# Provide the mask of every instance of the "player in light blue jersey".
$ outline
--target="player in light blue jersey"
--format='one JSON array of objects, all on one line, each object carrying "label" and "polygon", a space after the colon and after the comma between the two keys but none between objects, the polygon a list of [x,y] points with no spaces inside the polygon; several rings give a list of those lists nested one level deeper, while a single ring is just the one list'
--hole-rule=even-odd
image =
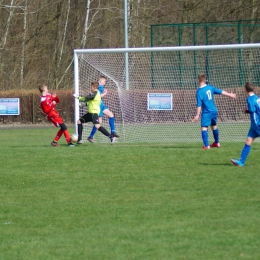
[{"label": "player in light blue jersey", "polygon": [[[236,94],[227,92],[217,88],[212,85],[208,85],[206,79],[206,74],[198,74],[198,81],[199,87],[196,93],[197,107],[196,115],[193,120],[193,122],[197,122],[201,113],[201,132],[203,143],[202,149],[206,150],[210,149],[210,147],[214,147],[218,148],[220,147],[219,138],[219,134],[217,126],[217,121],[218,113],[217,108],[214,102],[214,96],[215,94],[228,96],[236,99]],[[213,132],[214,140],[216,141],[209,146],[208,139],[208,128],[210,125]]]},{"label": "player in light blue jersey", "polygon": [[[115,122],[113,113],[112,113],[104,103],[103,99],[101,99],[101,103],[100,108],[99,121],[101,125],[102,123],[102,119],[103,115],[107,115],[109,118],[109,123],[111,131],[111,135],[114,135],[112,136],[116,138],[115,139],[119,137],[116,133],[115,128]],[[102,76],[100,76],[99,81],[99,85],[98,89],[101,95],[101,98],[103,98],[107,93],[107,89],[104,87],[106,83],[106,77]],[[94,140],[93,138],[96,132],[96,128],[93,126],[92,130],[89,137],[86,139],[93,144]]]},{"label": "player in light blue jersey", "polygon": [[255,139],[255,138],[260,137],[260,99],[254,92],[254,85],[251,83],[247,82],[244,87],[248,95],[246,100],[247,102],[247,110],[246,108],[242,111],[245,113],[249,113],[251,122],[250,128],[248,132],[245,144],[243,149],[242,150],[241,155],[239,160],[231,159],[231,162],[236,166],[243,167],[247,158],[248,154],[249,155],[252,143]]}]

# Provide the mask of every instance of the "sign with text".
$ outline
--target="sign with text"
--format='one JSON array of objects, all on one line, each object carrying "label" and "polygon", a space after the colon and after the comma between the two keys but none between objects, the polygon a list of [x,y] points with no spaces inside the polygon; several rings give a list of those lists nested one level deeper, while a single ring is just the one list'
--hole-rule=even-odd
[{"label": "sign with text", "polygon": [[0,98],[0,115],[19,115],[20,113],[20,99],[18,98]]},{"label": "sign with text", "polygon": [[148,110],[172,110],[172,93],[148,93],[147,99],[148,103],[147,101],[148,106]]}]

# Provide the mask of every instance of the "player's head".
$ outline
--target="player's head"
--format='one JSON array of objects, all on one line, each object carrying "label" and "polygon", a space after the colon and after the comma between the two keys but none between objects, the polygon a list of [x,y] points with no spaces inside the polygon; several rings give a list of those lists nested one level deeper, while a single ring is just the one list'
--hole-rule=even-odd
[{"label": "player's head", "polygon": [[107,78],[104,76],[100,76],[99,79],[99,84],[104,86],[106,84]]},{"label": "player's head", "polygon": [[94,92],[98,89],[99,83],[97,82],[92,82],[91,85],[91,91]]},{"label": "player's head", "polygon": [[204,74],[199,74],[198,77],[198,82],[199,84],[204,83],[208,82],[207,81],[206,75]]},{"label": "player's head", "polygon": [[253,92],[254,90],[254,85],[252,83],[248,82],[246,82],[244,87],[246,92],[249,93],[249,92]]},{"label": "player's head", "polygon": [[45,85],[40,85],[39,88],[40,93],[47,92],[48,92],[48,87]]}]

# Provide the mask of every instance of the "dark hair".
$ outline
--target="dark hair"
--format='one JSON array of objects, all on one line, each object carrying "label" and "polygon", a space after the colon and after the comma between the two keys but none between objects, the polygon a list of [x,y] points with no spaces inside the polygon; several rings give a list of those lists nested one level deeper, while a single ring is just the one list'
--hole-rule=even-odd
[{"label": "dark hair", "polygon": [[99,79],[101,79],[102,78],[107,80],[107,78],[105,76],[101,75],[100,75]]},{"label": "dark hair", "polygon": [[246,92],[249,92],[247,93],[252,92],[254,91],[254,85],[252,83],[248,82],[246,82],[244,87],[245,87]]}]

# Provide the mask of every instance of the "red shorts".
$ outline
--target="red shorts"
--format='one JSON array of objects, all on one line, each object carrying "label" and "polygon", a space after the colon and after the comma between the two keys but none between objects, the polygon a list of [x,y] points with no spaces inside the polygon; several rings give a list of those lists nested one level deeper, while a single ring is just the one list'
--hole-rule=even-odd
[{"label": "red shorts", "polygon": [[59,114],[56,110],[52,110],[47,116],[47,119],[51,122],[57,127],[58,127],[63,123],[63,119],[61,118]]}]

